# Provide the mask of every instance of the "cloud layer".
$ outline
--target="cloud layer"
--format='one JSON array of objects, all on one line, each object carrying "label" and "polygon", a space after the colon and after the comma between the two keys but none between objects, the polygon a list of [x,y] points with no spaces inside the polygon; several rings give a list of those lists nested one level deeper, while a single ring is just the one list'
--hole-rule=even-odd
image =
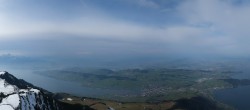
[{"label": "cloud layer", "polygon": [[[157,2],[153,0],[119,1],[118,6],[114,6],[117,1],[110,1],[110,4],[106,4],[102,5],[96,2],[88,0],[84,0],[69,4],[70,1],[60,1],[66,3],[52,4],[48,1],[44,1],[43,5],[39,5],[33,2],[29,0],[24,0],[26,3],[15,3],[11,1],[0,0],[1,3],[0,8],[0,39],[8,45],[6,48],[1,48],[4,52],[9,51],[13,53],[28,53],[32,56],[35,50],[39,50],[38,55],[61,55],[71,53],[76,55],[97,54],[103,54],[107,52],[112,56],[117,53],[126,54],[135,53],[133,54],[148,55],[162,54],[166,56],[170,54],[184,55],[214,55],[237,56],[248,56],[250,53],[247,47],[250,46],[249,40],[250,30],[249,32],[250,24],[249,19],[250,5],[247,1],[231,0],[194,0],[184,1],[180,0],[177,4],[169,1],[165,1]],[[20,47],[9,46],[13,41]],[[22,43],[26,41],[38,41],[35,43]],[[26,4],[35,5],[28,8]],[[136,11],[129,11],[128,7]],[[125,10],[128,13],[121,13]],[[32,48],[27,45],[34,45]],[[113,3],[113,7],[108,6]],[[33,7],[38,5],[38,9]],[[46,11],[41,11],[44,7]],[[60,9],[65,7],[65,11]]]}]

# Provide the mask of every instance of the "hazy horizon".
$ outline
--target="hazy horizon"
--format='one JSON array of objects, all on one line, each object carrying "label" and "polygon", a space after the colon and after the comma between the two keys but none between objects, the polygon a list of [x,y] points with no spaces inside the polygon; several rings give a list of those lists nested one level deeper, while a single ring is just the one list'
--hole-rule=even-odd
[{"label": "hazy horizon", "polygon": [[187,1],[181,0],[111,0],[107,1],[97,0],[76,0],[72,1],[66,0],[39,0],[41,1],[27,0],[18,1],[12,0],[0,0],[0,56],[4,56],[29,57],[58,59],[68,61],[96,62],[97,61],[103,62],[134,61],[145,60],[154,61],[158,61],[162,59],[181,58],[205,58],[209,57],[213,58],[248,58],[249,54],[249,32],[248,28],[250,27],[248,14],[250,11],[250,2],[245,0],[191,0]]}]

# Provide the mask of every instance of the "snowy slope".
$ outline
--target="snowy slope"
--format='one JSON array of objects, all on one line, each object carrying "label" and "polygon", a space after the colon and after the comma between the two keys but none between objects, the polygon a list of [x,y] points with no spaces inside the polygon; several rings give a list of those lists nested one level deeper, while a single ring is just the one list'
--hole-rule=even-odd
[{"label": "snowy slope", "polygon": [[45,91],[32,85],[22,80],[20,80],[16,78],[7,72],[0,72],[0,110],[59,110],[57,102],[50,97],[46,94],[43,92]]}]

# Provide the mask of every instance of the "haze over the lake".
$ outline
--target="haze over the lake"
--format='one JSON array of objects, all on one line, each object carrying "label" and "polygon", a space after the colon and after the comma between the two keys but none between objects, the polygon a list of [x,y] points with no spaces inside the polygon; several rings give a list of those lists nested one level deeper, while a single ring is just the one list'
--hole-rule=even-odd
[{"label": "haze over the lake", "polygon": [[158,58],[176,56],[200,56],[245,57],[250,55],[250,30],[249,14],[250,12],[250,2],[246,0],[0,0],[0,55],[5,55],[31,57],[82,58],[101,60],[118,60],[138,58],[156,59]]}]

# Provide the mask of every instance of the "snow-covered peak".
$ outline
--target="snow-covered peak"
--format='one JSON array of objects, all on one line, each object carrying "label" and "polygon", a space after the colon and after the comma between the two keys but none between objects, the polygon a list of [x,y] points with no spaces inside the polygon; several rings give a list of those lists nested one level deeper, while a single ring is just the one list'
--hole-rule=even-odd
[{"label": "snow-covered peak", "polygon": [[1,71],[0,74],[0,110],[58,110],[58,106],[54,99],[50,96],[49,95],[44,93],[45,91],[23,80],[17,78],[7,72],[3,71]]},{"label": "snow-covered peak", "polygon": [[11,94],[15,92],[15,89],[17,89],[15,86],[11,85],[8,84],[4,79],[0,79],[0,93],[5,94],[3,95]]},{"label": "snow-covered peak", "polygon": [[7,71],[0,71],[0,75],[4,75],[6,72]]}]

